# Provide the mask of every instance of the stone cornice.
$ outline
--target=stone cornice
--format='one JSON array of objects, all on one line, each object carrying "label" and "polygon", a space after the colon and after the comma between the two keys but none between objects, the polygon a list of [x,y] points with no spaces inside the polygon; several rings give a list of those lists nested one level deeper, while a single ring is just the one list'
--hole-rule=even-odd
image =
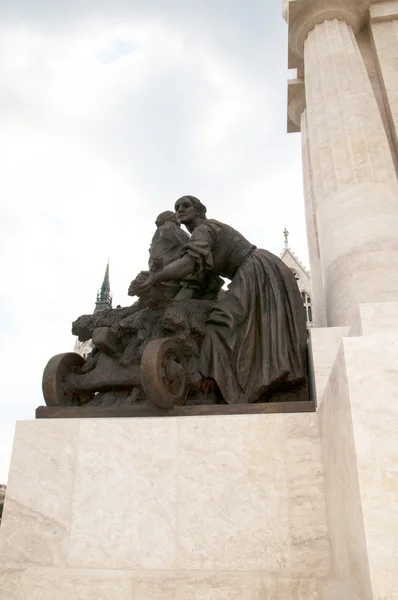
[{"label": "stone cornice", "polygon": [[304,80],[300,78],[301,79],[294,79],[288,80],[288,115],[287,132],[290,133],[301,131],[301,115],[306,106],[305,89],[305,85]]},{"label": "stone cornice", "polygon": [[282,0],[282,15],[286,22],[288,22],[289,4],[289,0]]},{"label": "stone cornice", "polygon": [[366,3],[359,0],[290,0],[288,7],[289,39],[289,47],[290,51],[289,60],[289,68],[295,68],[297,64],[297,58],[303,58],[304,52],[304,43],[310,31],[317,25],[329,20],[337,19],[345,22],[353,29],[354,33],[358,33],[365,22],[368,11],[369,0]]},{"label": "stone cornice", "polygon": [[374,2],[370,7],[370,23],[376,23],[395,20],[398,19],[398,0],[386,0],[379,2]]}]

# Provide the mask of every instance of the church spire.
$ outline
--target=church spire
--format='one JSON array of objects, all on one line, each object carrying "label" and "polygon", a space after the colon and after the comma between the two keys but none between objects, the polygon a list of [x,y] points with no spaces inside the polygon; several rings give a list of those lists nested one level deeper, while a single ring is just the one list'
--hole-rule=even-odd
[{"label": "church spire", "polygon": [[288,239],[289,233],[286,228],[286,226],[283,232],[285,240],[285,248],[288,248]]},{"label": "church spire", "polygon": [[97,294],[97,298],[94,312],[97,312],[106,309],[112,308],[112,297],[110,289],[109,264],[109,258],[108,260],[103,281],[100,289]]}]

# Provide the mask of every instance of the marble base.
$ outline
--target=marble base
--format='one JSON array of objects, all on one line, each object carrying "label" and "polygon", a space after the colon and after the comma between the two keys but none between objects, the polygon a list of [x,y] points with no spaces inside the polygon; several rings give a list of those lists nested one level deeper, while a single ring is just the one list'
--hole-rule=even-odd
[{"label": "marble base", "polygon": [[155,572],[151,574],[147,572],[122,571],[58,569],[29,569],[23,572],[15,570],[0,571],[0,585],[6,595],[0,597],[6,599],[74,600],[232,600],[317,600],[317,581],[313,578],[279,577],[274,574],[223,573],[213,572],[200,573],[196,572]]},{"label": "marble base", "polygon": [[311,328],[309,331],[310,336],[309,351],[312,363],[310,373],[312,380],[310,382],[313,395],[316,399],[316,403],[318,407],[321,405],[327,383],[339,349],[343,337],[348,335],[349,327],[323,327],[321,328]]},{"label": "marble base", "polygon": [[6,600],[76,600],[145,599],[185,600],[398,600],[398,577],[395,564],[398,553],[398,442],[398,303],[361,304],[351,328],[314,329],[311,333],[315,384],[318,403],[318,413],[248,414],[137,418],[42,419],[17,424],[2,526],[0,530],[0,598]]},{"label": "marble base", "polygon": [[39,420],[17,423],[3,522],[0,532],[0,589],[8,600],[133,599],[270,600],[317,600],[319,583],[330,571],[330,553],[326,522],[317,413],[297,413],[164,418]]},{"label": "marble base", "polygon": [[396,567],[398,552],[398,348],[398,303],[375,303],[360,305],[349,336],[342,339],[324,391],[318,412],[325,477],[325,492],[332,553],[332,570],[336,579],[324,588],[328,590],[325,600],[357,599],[364,600],[398,600],[398,573]]}]

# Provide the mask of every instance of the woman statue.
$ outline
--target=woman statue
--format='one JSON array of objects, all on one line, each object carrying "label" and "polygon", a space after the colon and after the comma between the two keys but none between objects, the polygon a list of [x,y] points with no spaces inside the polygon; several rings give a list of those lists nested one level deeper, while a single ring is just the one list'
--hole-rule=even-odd
[{"label": "woman statue", "polygon": [[199,368],[202,377],[216,382],[225,402],[232,404],[265,400],[273,393],[304,384],[307,378],[306,369],[306,318],[298,287],[292,272],[279,258],[266,250],[258,249],[231,227],[218,221],[206,218],[206,207],[194,196],[183,196],[175,203],[175,211],[179,222],[185,225],[191,236],[183,248],[181,257],[155,273],[151,272],[146,280],[140,287],[140,293],[148,291],[155,283],[184,279],[190,275],[205,272],[231,279],[227,293],[217,301],[206,323],[206,332],[201,349]]}]

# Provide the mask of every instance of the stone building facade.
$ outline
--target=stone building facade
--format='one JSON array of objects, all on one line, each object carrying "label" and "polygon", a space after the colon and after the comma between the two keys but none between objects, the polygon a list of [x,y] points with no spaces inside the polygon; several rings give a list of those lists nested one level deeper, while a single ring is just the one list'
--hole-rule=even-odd
[{"label": "stone building facade", "polygon": [[288,239],[289,234],[285,228],[284,234],[285,238],[285,246],[280,256],[282,261],[292,270],[296,279],[301,295],[306,313],[307,321],[307,327],[311,327],[313,323],[312,302],[312,289],[310,273],[289,246]]},{"label": "stone building facade", "polygon": [[398,578],[396,566],[398,551],[398,520],[395,500],[398,496],[397,462],[398,396],[398,80],[398,0],[283,0],[282,11],[288,26],[288,67],[294,76],[288,82],[288,132],[301,132],[305,207],[313,296],[313,324],[310,337],[324,475],[328,528],[331,550],[331,571],[319,590],[319,598],[330,600],[394,600],[398,598]]}]

